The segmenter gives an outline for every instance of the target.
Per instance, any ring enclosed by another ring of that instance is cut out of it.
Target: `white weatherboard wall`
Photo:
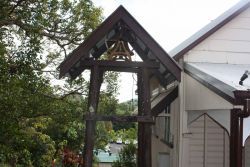
[[[187,74],[185,74],[185,110],[187,113],[188,118],[194,119],[198,118],[202,114],[206,113],[211,117],[222,125],[229,133],[230,131],[230,111],[233,107],[233,105],[215,93],[210,90],[206,87],[191,77]]]
[[[183,74],[180,91],[180,137],[180,154],[179,167],[208,167],[212,166],[219,167],[224,167],[229,166],[229,146],[226,147],[229,143],[228,135],[224,129],[222,130],[221,126],[229,131],[230,119],[230,111],[233,107],[233,105],[215,93],[187,74]],[[250,9],[247,9],[221,28],[208,37],[202,42],[185,54],[183,59],[181,59],[179,63],[183,62],[188,63],[192,62],[209,63],[238,64],[250,64]],[[200,117],[204,113],[210,116],[220,124],[220,126],[216,123],[208,119]],[[188,118],[196,116],[196,122],[188,123]],[[211,139],[205,139],[208,134]],[[204,126],[205,121],[209,127]],[[208,128],[206,132],[203,131]],[[248,148],[246,146],[246,153]],[[219,141],[218,143],[214,141]]]
[[[208,110],[223,109],[223,110],[227,109],[231,109],[233,108],[232,104],[228,102],[224,99],[204,86],[200,83],[188,75],[186,73],[185,78],[185,109],[188,110]]]
[[[227,132],[219,125],[215,122],[208,116],[205,114],[200,117],[194,121],[189,125],[190,132],[189,143],[189,148],[188,146],[189,151],[188,158],[189,160],[188,165],[189,163],[189,167],[229,167],[229,137]]]
[[[250,64],[250,10],[249,8],[243,12],[235,18],[214,33],[202,42],[187,53],[184,57],[184,62],[203,62],[218,63],[241,64]]]
[[[155,137],[154,135],[152,138],[152,167],[158,167],[158,157],[160,153],[163,153],[170,154],[171,150],[170,149],[167,145],[160,141],[160,139]]]
[[[225,128],[230,135],[230,121],[227,120],[230,120],[231,116],[229,115],[231,115],[231,111],[229,110],[212,110],[206,111],[202,110],[204,111],[188,111],[188,123],[190,123],[192,122],[201,116],[201,115],[206,114],[212,118],[219,124]]]
[[[187,74],[184,73],[182,82],[183,86],[182,94],[181,98],[183,102],[180,104],[182,109],[181,108],[180,127],[180,159],[180,163],[179,167],[191,167],[195,166],[200,167],[206,163],[206,167],[212,166],[221,167],[228,167],[229,165],[226,157],[229,157],[229,145],[225,148],[225,144],[229,144],[229,140],[228,133],[230,130],[230,111],[233,107],[233,105],[215,93]],[[200,116],[206,114],[210,116],[206,119],[207,125],[208,126],[204,127],[204,116],[202,117]],[[223,156],[222,161],[213,157],[217,153],[219,153],[218,157]],[[216,139],[211,139],[205,138],[204,129],[207,129],[206,133],[208,137],[213,137]],[[210,121],[211,118],[220,124]],[[207,153],[203,150],[199,150],[206,148]],[[205,162],[204,156],[208,156]],[[213,151],[217,152],[214,155]],[[215,141],[221,141],[217,143]],[[214,149],[220,149],[218,150],[212,150]],[[202,160],[200,156],[202,156]]]
[[[204,130],[203,124],[204,126],[204,117],[201,117],[201,118],[192,123],[189,127],[191,135],[189,139],[189,150],[188,148],[189,156],[189,161],[188,163],[190,167],[202,167],[204,163],[203,160],[204,162],[204,132],[203,128]]]

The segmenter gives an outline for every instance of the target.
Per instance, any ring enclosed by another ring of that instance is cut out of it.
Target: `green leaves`
[[[0,110],[0,163],[17,164],[20,166],[27,166],[46,167],[50,165],[53,158],[57,158],[59,149],[63,146],[71,147],[70,149],[78,151],[81,147],[83,143],[83,132],[84,128],[83,115],[86,104],[86,95],[80,94],[86,92],[88,85],[86,80],[82,76],[71,85],[67,84],[67,89],[65,92],[53,86],[50,83],[54,76],[49,73],[43,71],[54,71],[59,64],[72,49],[76,48],[86,37],[101,21],[101,10],[95,7],[90,0],[19,0],[1,0],[0,5]],[[79,89],[75,95],[75,89]]]
[[[120,152],[119,155],[119,159],[112,164],[112,167],[136,167],[136,150],[137,150],[135,145],[131,144],[127,144],[129,145],[124,146]]]

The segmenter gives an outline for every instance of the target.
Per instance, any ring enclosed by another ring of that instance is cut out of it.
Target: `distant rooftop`
[[[112,153],[110,156],[108,152],[105,152],[101,151],[101,153],[100,151],[96,157],[98,158],[98,159],[100,163],[111,163],[117,160],[118,158],[118,154]]]

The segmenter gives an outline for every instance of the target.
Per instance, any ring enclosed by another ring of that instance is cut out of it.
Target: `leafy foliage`
[[[120,152],[119,151],[119,156],[118,160],[113,163],[112,166],[113,167],[136,167],[136,150],[137,150],[135,146],[136,145],[130,144],[125,146],[124,146]]]
[[[90,0],[1,0],[0,3],[0,109],[0,164],[4,163],[14,166],[31,166],[41,167],[49,166],[54,158],[60,158],[62,150],[65,146],[77,153],[83,146],[83,132],[85,127],[82,119],[83,115],[86,110],[88,89],[89,83],[82,75],[76,80],[72,82],[67,82],[62,86],[55,86],[51,85],[57,75],[56,67],[65,57],[71,51],[81,43],[88,35],[102,20],[100,8],[96,8]],[[115,108],[117,101],[115,98],[116,80],[116,76],[109,74],[104,77],[107,78],[107,91],[102,92],[100,103],[102,109],[108,111],[107,107],[113,102],[112,108]],[[97,145],[101,147],[101,139],[103,129],[102,125],[96,129],[99,135],[97,139]]]
[[[134,100],[131,100],[124,102],[118,104],[116,110],[116,114],[119,115],[132,115],[136,114],[134,113],[137,108],[137,99],[132,99]],[[116,131],[123,130],[123,129],[127,130],[132,128],[136,128],[136,124],[132,122],[126,123],[128,122],[123,123],[123,122],[116,123],[118,122],[114,122],[113,125],[113,129]]]
[[[110,142],[116,142],[118,138],[122,139],[123,142],[127,141],[126,140],[130,142],[128,143],[133,143],[134,140],[137,140],[137,131],[138,131],[137,127],[128,129],[115,130],[117,131],[113,130],[113,129],[108,131],[108,138]]]
[[[133,100],[129,100],[118,104],[120,105],[117,106],[117,114],[122,115],[130,115],[134,113],[134,112],[137,108],[138,104],[138,100],[136,99],[131,99]]]

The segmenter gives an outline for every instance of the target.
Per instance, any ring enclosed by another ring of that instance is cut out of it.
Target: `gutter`
[[[240,110],[239,114],[238,112],[239,116],[239,117],[244,118],[250,116],[250,91],[237,90],[233,92],[235,97],[235,104],[237,105],[241,105],[243,106],[243,110],[242,108],[239,108]]]

